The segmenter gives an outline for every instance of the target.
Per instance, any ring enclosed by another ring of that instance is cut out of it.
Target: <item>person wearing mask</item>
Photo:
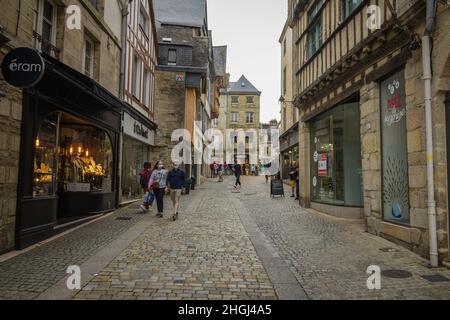
[[[157,216],[162,218],[164,209],[164,196],[166,191],[167,185],[167,178],[168,174],[165,169],[162,161],[158,161],[155,166],[155,168],[152,173],[149,183],[149,189],[153,190],[157,203],[157,207],[158,211]]]
[[[145,196],[143,205],[140,206],[141,211],[144,213],[148,211],[150,206],[152,205],[154,200],[154,196],[153,192],[149,188],[149,182],[152,172],[152,166],[150,162],[146,162],[140,174],[140,184],[143,189]]]
[[[186,179],[184,171],[181,170],[178,163],[173,163],[173,169],[169,173],[167,179],[167,183],[170,190],[170,194],[174,210],[173,220],[175,221],[178,219],[180,207],[180,201],[182,192],[182,188],[184,187]]]
[[[236,162],[235,163],[234,168],[234,172],[236,179],[236,180],[234,188],[241,187],[240,176],[241,178],[242,173],[242,169],[241,165]]]

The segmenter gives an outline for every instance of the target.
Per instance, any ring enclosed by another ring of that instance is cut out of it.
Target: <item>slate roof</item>
[[[229,93],[233,93],[240,94],[238,93],[245,94],[251,93],[260,95],[261,93],[243,74],[239,80],[235,82],[231,82],[228,91]]]
[[[201,27],[204,25],[206,18],[206,0],[153,0],[155,15],[155,19],[160,23],[193,27]]]
[[[216,46],[218,47],[213,47],[213,54],[215,71],[217,76],[221,76],[225,77],[226,75],[227,52],[227,46]]]

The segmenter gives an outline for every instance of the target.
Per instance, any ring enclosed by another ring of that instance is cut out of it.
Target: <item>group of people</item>
[[[235,168],[236,164],[227,164],[226,162],[223,164],[219,164],[215,162],[211,164],[210,165],[211,177],[214,178],[220,178],[221,174],[227,176],[231,175],[235,172]],[[255,175],[257,176],[259,171],[259,167],[257,165],[251,164],[242,164],[241,167],[241,174],[250,175]]]
[[[177,163],[173,163],[173,168],[169,171],[166,170],[162,161],[158,161],[152,169],[151,163],[145,163],[143,169],[140,174],[140,183],[145,193],[144,202],[140,207],[141,211],[144,213],[148,212],[154,201],[156,200],[157,206],[157,216],[162,218],[164,215],[164,195],[170,194],[174,210],[172,217],[174,221],[178,219],[180,207],[180,201],[182,193],[182,190],[185,186],[186,180],[185,173],[180,169],[180,165]]]

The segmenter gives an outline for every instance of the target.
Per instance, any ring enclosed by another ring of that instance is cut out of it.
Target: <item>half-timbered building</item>
[[[427,152],[425,100],[422,41],[425,30],[427,0],[289,0],[289,13],[290,25],[293,29],[293,56],[294,106],[300,110],[299,137],[301,204],[335,216],[365,220],[367,231],[399,243],[424,256],[439,255],[440,261],[448,260],[448,158],[446,153],[448,120],[448,101],[450,62],[449,9],[433,0],[428,16],[432,15],[436,25],[432,33],[432,100],[433,154]],[[434,179],[431,189],[436,199],[429,199],[430,194],[426,160],[433,161]],[[432,253],[433,242],[437,244],[437,252]]]

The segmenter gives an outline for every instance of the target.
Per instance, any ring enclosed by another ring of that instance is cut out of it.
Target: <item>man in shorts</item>
[[[180,165],[177,163],[173,163],[173,169],[169,173],[167,178],[167,182],[170,189],[170,194],[173,205],[174,211],[173,220],[175,221],[178,219],[180,207],[180,201],[183,187],[185,187],[186,180],[184,172],[180,169]]]

